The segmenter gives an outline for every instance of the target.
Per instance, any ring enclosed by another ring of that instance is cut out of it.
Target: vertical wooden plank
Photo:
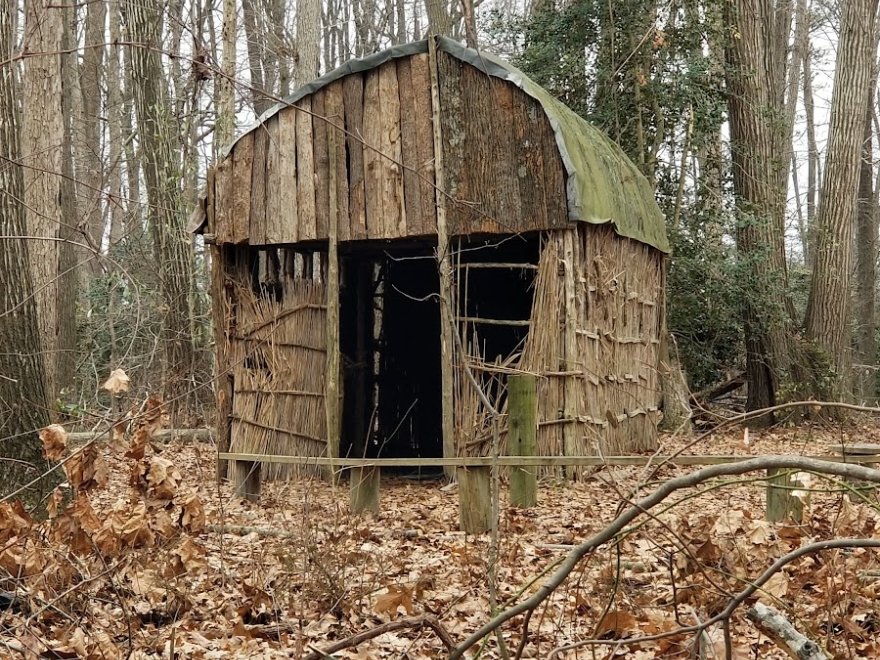
[[[382,202],[385,233],[387,237],[406,237],[406,220],[402,169],[400,164],[402,159],[401,144],[401,113],[399,89],[396,66],[393,61],[379,66],[379,85],[382,128],[381,129],[381,145],[382,157],[380,161],[382,172]]]
[[[429,66],[431,97],[432,134],[435,157],[435,177],[436,181],[435,200],[437,211],[437,255],[439,274],[441,361],[441,406],[442,448],[444,457],[452,457],[457,455],[454,433],[454,381],[455,349],[452,332],[457,332],[452,305],[452,291],[453,284],[449,237],[446,221],[446,197],[442,194],[445,184],[445,178],[443,142],[444,136],[441,121],[440,88],[436,41],[429,37]],[[444,468],[447,477],[451,477],[456,473],[450,468]]]
[[[210,167],[207,171],[205,207],[206,213],[206,228],[205,233],[216,235],[215,196],[216,171],[215,167]]]
[[[418,214],[420,222],[414,227],[408,214],[407,220],[409,234],[433,235],[436,231],[436,214],[434,181],[434,149],[431,104],[431,86],[428,54],[418,54],[409,58],[413,93],[412,101],[413,105],[408,114],[413,116],[416,130],[416,163],[418,171],[418,179],[421,191],[420,196],[421,209]]]
[[[217,243],[222,244],[231,242],[234,233],[233,214],[233,196],[232,192],[233,184],[233,156],[229,155],[217,163],[215,171],[214,219],[215,223],[214,231]]]
[[[448,236],[452,236],[465,231],[470,213],[467,206],[447,201],[458,199],[461,194],[464,143],[466,138],[464,129],[465,113],[462,102],[461,89],[462,63],[447,53],[437,52],[434,60],[431,64],[432,88],[435,74],[439,79],[439,88],[438,109],[442,104],[442,113],[438,113],[433,121],[441,123],[442,143],[434,142],[435,167],[439,169],[441,158],[443,165],[443,183],[441,184],[439,172],[435,175],[436,184],[446,194],[442,197],[447,200],[446,219]],[[438,227],[440,223],[440,211],[438,207]]]
[[[341,358],[340,354],[339,319],[339,269],[337,231],[338,212],[337,203],[336,135],[335,131],[330,134],[332,144],[328,156],[328,198],[329,202],[328,217],[328,263],[326,287],[326,339],[325,406],[327,437],[327,456],[338,457],[340,452],[340,384],[339,375]],[[337,472],[331,470],[334,481]]]
[[[534,456],[537,452],[537,395],[536,376],[528,374],[516,374],[508,376],[508,453],[514,456]],[[510,480],[510,501],[513,506],[524,508],[534,507],[537,503],[537,467],[511,467]]]
[[[382,159],[379,151],[382,146],[382,113],[379,88],[379,72],[375,69],[365,73],[364,86],[363,125],[363,148],[366,221],[366,233],[368,238],[385,238],[385,227],[382,203]]]
[[[378,514],[380,510],[379,500],[380,486],[380,468],[376,466],[369,467],[355,467],[350,470],[350,512],[356,515],[368,511]]]
[[[767,470],[766,510],[765,515],[766,520],[772,522],[784,522],[790,518],[799,524],[802,520],[803,506],[801,500],[791,496],[794,485],[791,478],[791,470],[773,468]]]
[[[335,152],[335,156],[336,172],[336,181],[337,193],[336,197],[337,231],[337,239],[340,242],[351,240],[351,225],[349,219],[349,196],[348,177],[346,165],[346,136],[342,129],[344,126],[343,81],[336,81],[325,87],[325,112],[328,119],[328,150]]]
[[[315,191],[315,198],[316,238],[321,239],[328,237],[328,188],[329,168],[326,115],[324,89],[317,91],[311,95],[313,117],[312,115],[314,142],[313,152]]]
[[[254,142],[250,202],[250,227],[248,240],[251,245],[264,245],[266,241],[266,182],[268,147],[269,135],[266,124],[262,124],[253,131]]]
[[[259,501],[261,486],[261,463],[245,461],[232,461],[232,470],[234,491],[237,496],[247,500],[256,502]]]
[[[253,158],[253,133],[247,133],[240,138],[233,151],[233,188],[232,221],[231,242],[238,243],[247,242],[249,235],[250,202]]]
[[[300,241],[313,240],[317,238],[315,207],[314,156],[313,150],[314,144],[313,124],[311,113],[311,100],[309,96],[296,103],[297,109],[302,107],[303,111],[297,110],[296,115],[297,196],[298,230]]]
[[[411,57],[403,57],[396,61],[400,101],[400,126],[403,175],[404,204],[408,236],[424,234],[425,222],[422,217],[421,187],[419,177],[419,152],[417,123],[418,117],[416,112],[414,98],[417,92],[412,77]]]
[[[564,298],[562,302],[564,311],[564,321],[562,325],[564,358],[564,371],[568,373],[583,370],[583,366],[579,363],[580,357],[577,350],[575,284],[574,243],[576,228],[562,230],[564,277],[563,286]],[[576,418],[578,413],[577,404],[577,389],[582,380],[572,375],[564,375],[563,392],[564,419],[568,420]],[[571,422],[565,422],[563,426],[563,451],[566,456],[577,455],[579,425]],[[565,473],[568,478],[574,478],[577,472],[576,466],[566,466]],[[619,410],[612,410],[612,414],[617,414]]]
[[[349,214],[350,236],[352,240],[367,238],[366,215],[364,157],[362,141],[363,137],[364,87],[363,75],[353,74],[343,78],[343,91],[345,126],[348,133],[346,140],[346,149],[348,158]]]
[[[522,95],[522,92],[511,83],[497,78],[485,76],[489,80],[492,93],[492,113],[495,118],[493,125],[494,129],[489,151],[493,167],[490,175],[495,185],[491,186],[490,181],[482,182],[484,191],[492,190],[492,195],[481,194],[481,200],[490,210],[496,221],[495,226],[501,229],[510,227],[509,222],[516,231],[539,228],[534,216],[524,214],[520,205],[519,179],[515,161],[515,150],[513,124],[513,115],[520,109],[514,106],[514,94]],[[479,75],[485,75],[473,69]]]
[[[281,162],[280,125],[280,114],[276,114],[266,122],[267,136],[266,176],[265,229],[263,238],[266,244],[280,244],[283,231],[283,220],[281,206],[281,195],[280,166]]]
[[[279,223],[278,243],[294,243],[299,240],[298,221],[299,223],[298,207],[296,160],[296,119],[297,111],[293,108],[284,108],[279,114],[278,153],[279,157],[277,181],[272,182],[278,189],[277,197],[280,216]]]

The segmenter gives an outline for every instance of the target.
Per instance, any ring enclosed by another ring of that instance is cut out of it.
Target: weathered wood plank
[[[314,140],[313,151],[315,191],[315,198],[316,238],[323,239],[328,236],[328,212],[329,204],[328,191],[329,167],[326,114],[325,109],[325,94],[323,89],[312,94],[313,130]]]
[[[418,235],[423,233],[425,223],[422,217],[421,187],[418,173],[419,159],[418,130],[416,124],[418,118],[415,108],[416,89],[412,77],[411,58],[401,58],[396,61],[400,101],[400,125],[403,172],[404,200],[407,230],[409,235]]]
[[[266,125],[262,124],[253,131],[254,139],[254,158],[252,168],[251,190],[250,201],[250,226],[248,240],[251,245],[264,245],[266,241],[266,206],[268,145],[269,135]]]
[[[459,498],[459,519],[460,529],[469,534],[477,534],[489,531],[492,527],[492,506],[490,469],[486,467],[470,467],[468,468],[458,468],[457,475]]]
[[[358,467],[350,470],[350,510],[352,514],[358,514],[368,511],[379,514],[380,508],[379,502],[380,482],[380,469],[373,467]]]
[[[537,452],[537,399],[536,376],[529,374],[516,374],[508,376],[508,422],[509,426],[508,437],[508,451],[512,454],[522,456],[534,456]],[[534,507],[537,503],[537,470],[532,467],[515,467],[510,472],[510,501],[513,506],[524,508]]]
[[[215,227],[215,192],[216,174],[215,167],[209,167],[207,171],[206,180],[206,197],[205,201],[206,227],[204,233],[211,234],[216,234]]]
[[[232,210],[232,225],[230,241],[236,243],[242,243],[248,241],[249,231],[251,186],[253,163],[253,133],[247,133],[240,138],[233,151],[232,195],[233,199]]]
[[[281,208],[281,175],[280,171],[281,159],[280,128],[280,115],[275,115],[266,122],[268,137],[267,142],[266,175],[265,229],[263,238],[266,244],[280,244],[283,231],[284,215]]]
[[[379,152],[382,147],[382,113],[379,86],[379,71],[371,70],[364,75],[363,134],[364,142],[363,147],[366,219],[366,233],[368,238],[386,238],[382,202],[382,187],[383,176],[382,159]]]
[[[463,173],[465,130],[465,111],[460,90],[463,64],[459,60],[444,52],[437,52],[437,60],[441,112],[440,117],[443,150],[442,157],[444,172],[442,192],[445,196],[447,231],[449,238],[467,231],[469,212],[467,207],[457,202],[461,193],[461,188],[464,181]],[[436,182],[440,185],[439,175]]]
[[[337,191],[336,200],[338,221],[337,233],[339,242],[351,240],[351,224],[349,218],[349,196],[348,177],[346,163],[346,136],[342,129],[344,126],[343,81],[336,81],[325,87],[325,112],[328,119],[328,150],[335,151],[335,155],[331,152],[331,161],[335,161]]]
[[[493,225],[499,229],[507,229],[526,230],[538,227],[537,218],[524,214],[520,205],[519,179],[515,161],[515,151],[513,125],[513,115],[520,110],[514,103],[515,94],[520,97],[523,93],[511,83],[493,77],[488,79],[491,85],[492,102],[488,107],[484,101],[483,105],[495,129],[489,146],[490,156],[494,165],[491,176],[495,183],[495,188],[483,188],[482,201],[487,197],[485,190],[493,190],[486,204],[495,220]],[[472,69],[478,75],[484,76]]]
[[[362,142],[363,137],[364,89],[363,75],[353,74],[343,78],[343,91],[345,126],[347,131],[346,144],[348,167],[349,208],[350,228],[349,235],[351,239],[365,239],[367,235],[365,189],[364,152]]]
[[[215,167],[214,222],[215,222],[214,233],[218,244],[230,243],[234,232],[233,217],[233,196],[232,192],[233,186],[233,156],[229,155],[218,162]]]
[[[382,157],[380,161],[382,176],[382,204],[385,233],[387,237],[406,237],[406,222],[403,175],[400,164],[402,159],[401,144],[401,112],[399,88],[396,66],[393,61],[379,66],[379,90],[382,126],[381,131],[381,145]]]
[[[296,111],[297,197],[298,231],[299,241],[313,240],[317,238],[315,181],[314,180],[314,156],[313,147],[314,143],[313,124],[311,113],[311,100],[309,96],[296,103],[296,107],[304,109]]]
[[[277,243],[293,243],[299,240],[298,223],[298,204],[296,158],[296,119],[297,111],[293,108],[286,108],[278,114],[279,123],[278,146],[279,160],[277,181],[273,183],[278,186],[278,204],[280,216],[277,239]]]
[[[418,54],[410,58],[412,85],[413,90],[412,109],[408,114],[413,115],[416,131],[416,161],[420,191],[420,201],[421,207],[418,214],[418,222],[413,225],[407,217],[408,231],[411,235],[419,234],[428,235],[436,233],[436,211],[434,181],[434,153],[429,58],[428,54]]]

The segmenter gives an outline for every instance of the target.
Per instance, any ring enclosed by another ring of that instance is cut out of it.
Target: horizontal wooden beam
[[[713,465],[748,460],[760,457],[752,455],[735,456],[729,455],[713,455],[703,456],[685,455],[672,457],[664,456],[500,456],[496,459],[491,457],[405,458],[337,458],[229,453],[220,452],[219,459],[239,461],[344,467],[426,467],[430,466],[457,467],[484,467],[493,465],[518,467],[589,466],[636,466],[657,465],[667,462],[677,466],[694,465]],[[802,456],[806,458],[836,462],[870,464],[880,463],[880,456],[864,456],[854,460],[836,456]]]

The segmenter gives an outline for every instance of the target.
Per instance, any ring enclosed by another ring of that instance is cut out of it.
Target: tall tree
[[[237,13],[235,0],[223,0],[222,36],[222,70],[218,78],[218,102],[216,128],[216,140],[218,148],[222,149],[231,142],[235,132],[235,90],[234,86],[235,74],[237,32]]]
[[[785,183],[790,161],[791,127],[786,124],[787,48],[792,16],[791,3],[786,0],[732,0],[727,6],[728,41],[726,74],[733,177],[738,216],[736,236],[738,253],[746,276],[744,284],[744,316],[749,410],[761,409],[775,404],[781,388],[796,364],[793,339],[795,330],[788,299],[788,281],[784,241]]]
[[[30,245],[30,260],[43,348],[47,352],[46,371],[46,389],[51,401],[57,394],[56,368],[58,319],[57,315],[58,285],[58,239],[62,221],[61,192],[64,131],[64,117],[62,109],[62,89],[61,50],[64,28],[64,8],[51,0],[26,0],[25,5],[24,71],[22,78],[22,122],[21,147],[24,172],[24,197],[28,232],[42,239]]]
[[[319,51],[321,8],[321,0],[299,0],[297,4],[296,29],[295,79],[297,87],[309,82],[317,76],[319,68],[318,57]]]
[[[853,234],[856,215],[860,162],[866,117],[865,112],[871,93],[870,84],[875,52],[874,30],[877,0],[851,0],[843,4],[839,36],[823,183],[817,210],[812,281],[806,316],[807,337],[824,351],[835,373],[835,393],[840,397],[848,386],[851,360],[849,327],[850,315],[850,281],[853,262]]]
[[[173,116],[161,59],[163,12],[138,0],[123,0],[123,16],[133,44],[129,51],[132,72],[133,92],[141,147],[144,157],[142,165],[147,192],[146,216],[153,241],[163,311],[162,336],[166,393],[172,402],[172,411],[179,410],[192,383],[195,358],[193,317],[190,285],[194,271],[191,241],[186,231],[181,197],[182,169],[177,148],[179,120]]]
[[[104,229],[104,219],[102,204],[104,175],[101,145],[102,123],[102,94],[104,80],[105,26],[107,14],[107,2],[103,0],[87,4],[85,28],[85,41],[79,73],[81,93],[80,122],[80,139],[77,145],[80,167],[77,179],[83,183],[82,198],[83,215],[87,229],[86,235],[92,248],[100,250]],[[95,259],[90,259],[91,273],[100,273],[100,263]]]
[[[29,261],[29,241],[19,237],[26,235],[22,168],[18,164],[20,159],[16,97],[15,67],[12,63],[14,2],[1,2],[0,7],[0,133],[0,282],[0,342],[4,346],[0,353],[0,456],[23,462],[0,460],[0,495],[5,495],[34,479],[45,462],[41,458],[37,430],[48,423],[47,404],[43,355]]]

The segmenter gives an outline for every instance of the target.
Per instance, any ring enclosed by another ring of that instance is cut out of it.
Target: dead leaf
[[[631,614],[627,612],[616,610],[611,610],[606,613],[598,624],[595,637],[599,639],[615,639],[623,637],[638,626],[635,617]]]
[[[52,424],[40,430],[39,436],[43,446],[43,452],[46,459],[50,461],[56,461],[61,459],[66,451],[68,434],[65,428],[58,424]]]
[[[98,486],[106,485],[108,477],[105,461],[94,441],[85,446],[79,451],[73,454],[64,464],[64,468],[68,481],[75,491],[86,491]]]
[[[130,379],[124,370],[118,368],[113,370],[107,380],[102,384],[101,388],[114,396],[117,396],[128,391],[130,383]]]
[[[399,607],[403,607],[407,615],[413,614],[412,593],[412,589],[404,585],[386,585],[387,593],[379,595],[376,600],[373,607],[374,612],[378,614],[385,614],[391,618],[395,618]]]
[[[181,505],[181,512],[179,522],[180,526],[191,533],[197,534],[204,529],[206,522],[206,518],[202,501],[200,497],[195,494],[190,494]]]

